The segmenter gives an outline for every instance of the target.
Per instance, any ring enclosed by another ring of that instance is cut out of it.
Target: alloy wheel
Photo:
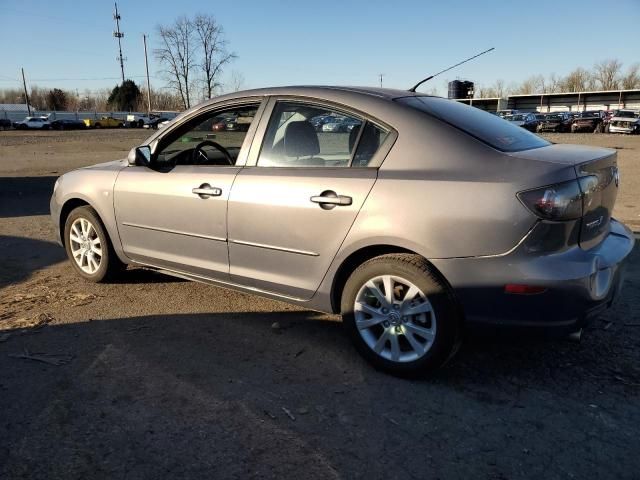
[[[71,252],[74,260],[83,272],[92,275],[96,273],[100,267],[103,255],[101,240],[93,224],[85,218],[81,217],[75,220],[71,226],[69,237]]]
[[[431,348],[435,340],[437,323],[434,310],[425,293],[413,283],[399,276],[393,275],[382,275],[370,279],[361,287],[355,299],[354,308],[355,323],[361,336],[370,349],[382,358],[395,362],[412,362],[424,356]]]

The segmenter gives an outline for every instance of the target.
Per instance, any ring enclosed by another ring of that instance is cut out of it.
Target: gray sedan
[[[635,243],[630,230],[611,217],[619,184],[615,150],[553,144],[496,116],[453,101],[399,90],[331,87],[290,87],[248,91],[222,96],[191,109],[129,153],[128,158],[73,171],[58,178],[51,201],[51,216],[76,273],[95,283],[122,273],[127,264],[156,269],[177,276],[283,300],[311,309],[342,314],[346,330],[363,356],[378,368],[399,375],[424,373],[440,366],[455,353],[464,327],[473,324],[511,325],[544,328],[568,333],[578,330],[588,318],[608,307],[620,290],[622,265]],[[320,135],[310,120],[322,116],[342,117],[353,126],[350,131]],[[248,129],[216,132],[211,126],[221,114],[245,119]]]

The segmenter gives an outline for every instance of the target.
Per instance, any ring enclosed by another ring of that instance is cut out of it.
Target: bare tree
[[[534,75],[524,80],[516,89],[514,93],[519,94],[528,94],[541,93],[545,87],[545,83],[543,75]]]
[[[592,75],[588,71],[580,67],[575,69],[571,72],[563,79],[561,83],[561,87],[563,91],[572,92],[586,91],[590,86]]]
[[[509,91],[503,79],[497,79],[492,86],[488,87],[481,87],[479,90],[479,98],[504,98],[508,95]]]
[[[628,68],[627,73],[622,77],[621,82],[621,89],[635,89],[640,88],[640,64],[637,63],[632,65]]]
[[[193,69],[197,66],[195,56],[194,23],[185,17],[180,17],[171,25],[167,27],[159,25],[156,30],[161,40],[161,47],[154,50],[155,57],[165,68],[169,86],[176,90],[181,98],[185,110],[191,107],[191,96],[190,91],[193,81],[192,75]]]
[[[560,92],[562,84],[562,79],[554,73],[552,73],[547,81],[543,80],[543,85],[542,93],[553,93]]]
[[[598,87],[603,90],[614,90],[619,88],[619,77],[621,72],[622,64],[618,59],[610,59],[599,62],[594,65],[594,78],[596,79]]]
[[[245,79],[243,74],[237,70],[233,70],[228,81],[226,86],[226,90],[232,92],[236,92],[243,89],[245,84]]]
[[[192,22],[199,42],[199,52],[202,59],[200,65],[203,76],[205,98],[210,99],[214,94],[215,89],[221,85],[218,79],[225,65],[235,59],[236,55],[227,51],[226,47],[227,43],[224,37],[224,32],[222,27],[212,15],[198,14]]]

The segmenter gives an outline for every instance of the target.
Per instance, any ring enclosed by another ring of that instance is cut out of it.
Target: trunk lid
[[[554,144],[546,147],[515,153],[514,156],[527,159],[552,163],[564,166],[573,166],[581,189],[584,195],[583,202],[583,215],[580,222],[579,246],[584,249],[589,249],[600,243],[609,232],[611,215],[614,207],[618,191],[619,175],[617,164],[617,155],[616,150],[583,146]]]
[[[619,183],[619,174],[617,164],[617,155],[615,151],[610,155],[582,163],[575,166],[581,188],[584,194],[583,205],[583,215],[579,243],[582,248],[588,249],[598,244],[609,232],[609,224],[617,196]]]

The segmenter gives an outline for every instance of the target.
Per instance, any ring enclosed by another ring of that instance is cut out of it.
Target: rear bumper
[[[633,248],[635,240],[631,231],[624,225],[612,219],[610,234],[599,244],[588,251],[575,246],[560,252],[545,254],[536,253],[523,242],[513,251],[505,255],[491,257],[437,260],[432,261],[451,284],[461,304],[467,323],[544,328],[569,332],[578,329],[589,319],[609,308],[620,292],[623,281],[624,262]],[[546,289],[543,293],[527,295],[505,293],[506,284],[541,286]]]

